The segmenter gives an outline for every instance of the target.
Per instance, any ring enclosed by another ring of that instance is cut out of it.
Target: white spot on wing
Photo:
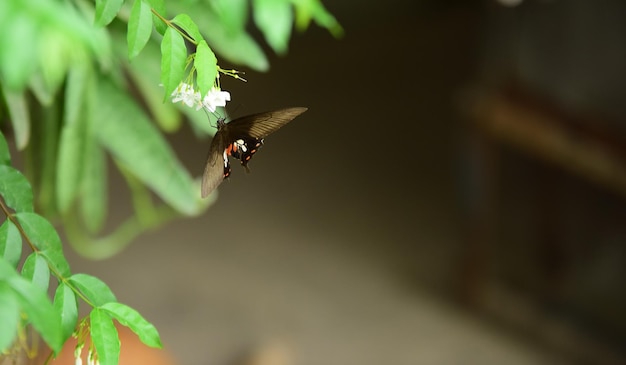
[[[244,152],[247,152],[247,148],[245,144],[245,141],[241,139],[239,139],[235,141],[235,143],[237,146],[237,148]]]
[[[223,154],[224,164],[225,169],[228,165],[228,156],[226,152],[226,150],[224,150]]]

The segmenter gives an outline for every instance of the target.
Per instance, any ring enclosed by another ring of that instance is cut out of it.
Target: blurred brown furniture
[[[489,272],[496,258],[493,252],[497,219],[503,212],[498,210],[498,176],[500,149],[507,148],[530,156],[546,169],[560,169],[587,181],[593,186],[613,192],[616,199],[626,198],[626,131],[619,129],[619,125],[597,115],[568,111],[519,87],[507,87],[498,90],[475,92],[466,97],[462,106],[463,118],[468,120],[468,147],[464,151],[467,204],[468,211],[466,224],[468,240],[460,274],[462,299],[470,305],[497,317],[519,328],[526,329],[530,334],[543,336],[542,341],[555,346],[565,353],[573,354],[574,358],[594,361],[602,359],[599,363],[619,363],[626,360],[622,351],[606,346],[566,323],[556,321],[550,322],[550,316],[540,312],[551,305],[552,295],[556,292],[567,266],[567,245],[552,232],[550,215],[554,213],[550,192],[561,187],[552,186],[535,199],[540,206],[539,213],[545,216],[535,221],[541,223],[539,240],[527,243],[539,254],[536,263],[543,279],[542,287],[535,293],[516,292],[499,281],[498,273]]]

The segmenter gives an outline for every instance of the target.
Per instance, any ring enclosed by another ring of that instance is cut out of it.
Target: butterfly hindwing
[[[228,160],[229,156],[239,159],[243,167],[248,171],[247,164],[263,143],[263,138],[274,132],[308,109],[300,107],[294,107],[268,112],[254,114],[238,118],[226,124],[222,118],[218,120],[218,130],[211,143],[202,181],[201,194],[203,198],[209,195],[224,179],[230,175],[231,168]]]

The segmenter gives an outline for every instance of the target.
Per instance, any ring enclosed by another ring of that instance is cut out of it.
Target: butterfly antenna
[[[202,108],[205,113],[206,114],[209,121],[210,126],[214,128],[216,128],[219,126],[211,124],[211,115],[215,117],[218,119],[222,117],[222,115],[216,112],[209,112],[204,108]]]

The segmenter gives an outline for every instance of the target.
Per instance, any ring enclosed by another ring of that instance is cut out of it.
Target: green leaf
[[[89,104],[93,95],[92,71],[90,67],[77,66],[70,70],[67,81],[65,104],[64,123],[62,129],[57,163],[56,184],[56,200],[60,212],[66,213],[77,196],[87,163],[87,157],[86,150],[92,138],[91,133],[91,122],[88,111]]]
[[[211,0],[210,5],[219,18],[226,32],[230,34],[235,34],[240,33],[244,30],[248,14],[247,10],[248,8],[247,0]]]
[[[183,13],[184,14],[178,14],[173,20],[172,18],[172,22],[178,26],[183,30],[190,36],[193,38],[196,43],[196,45],[200,43],[204,39],[198,28],[196,24],[188,15]]]
[[[119,360],[120,348],[120,343],[119,336],[111,317],[104,311],[98,308],[94,308],[90,314],[90,329],[91,339],[96,349],[100,365],[117,365]]]
[[[3,91],[7,107],[11,116],[11,121],[13,129],[15,135],[16,145],[19,150],[23,150],[27,146],[30,136],[30,119],[28,106],[24,94],[19,92],[14,92],[4,89]]]
[[[37,123],[33,124],[33,129],[32,142],[29,146],[30,168],[33,170],[33,190],[36,194],[38,199],[38,205],[43,214],[50,216],[57,215],[56,192],[55,186],[59,138],[61,123],[61,110],[62,106],[57,103],[53,103],[40,112],[44,114]]]
[[[11,158],[7,143],[5,137],[4,139],[4,135],[0,132],[0,164],[5,165],[9,165],[11,161]]]
[[[317,24],[329,30],[332,35],[337,38],[342,37],[344,33],[344,31],[342,27],[333,15],[323,6],[321,2],[318,2],[316,7],[314,7],[313,16],[314,19]]]
[[[124,0],[96,0],[96,4],[95,23],[98,26],[105,26],[111,22],[115,17],[121,8]]]
[[[66,83],[64,110],[63,111],[63,122],[65,126],[79,124],[85,117],[93,92],[94,71],[90,64],[78,64],[71,68],[69,71]]]
[[[41,288],[45,291],[47,291],[49,285],[50,277],[50,270],[47,263],[45,258],[33,251],[26,259],[22,268],[22,276]]]
[[[90,136],[90,141],[85,156],[85,174],[82,180],[80,206],[83,220],[88,230],[93,233],[99,231],[104,224],[107,212],[107,169],[105,156],[103,150],[94,136]]]
[[[65,342],[73,333],[77,323],[78,317],[78,304],[74,293],[70,286],[61,281],[55,292],[53,304],[54,308],[60,316],[61,320],[63,342]]]
[[[23,91],[37,66],[37,55],[38,49],[34,45],[38,44],[38,38],[41,33],[40,27],[41,23],[24,9],[24,6],[19,6],[20,2],[6,1],[0,1],[0,34],[4,34],[0,39],[0,76],[3,88],[19,94]],[[25,48],[25,44],[31,45]]]
[[[162,346],[158,332],[154,326],[146,320],[134,309],[126,305],[119,303],[108,303],[100,307],[123,325],[131,329],[136,334],[137,334],[141,341],[148,346],[156,348],[162,348]]]
[[[261,48],[251,36],[244,32],[229,34],[220,26],[219,22],[211,23],[206,22],[209,30],[205,32],[206,38],[216,52],[230,61],[234,63],[243,64],[259,72],[263,72],[269,70],[269,63]]]
[[[86,50],[76,45],[75,40],[70,38],[66,32],[54,28],[41,35],[39,59],[40,67],[39,72],[43,82],[42,86],[44,93],[49,95],[50,102],[54,101],[53,99],[62,85],[69,68],[75,64],[80,64],[90,62]]]
[[[78,273],[73,275],[69,278],[70,282],[74,284],[92,304],[94,306],[98,307],[110,302],[115,302],[117,301],[115,296],[108,286],[102,281],[96,277],[91,275]]]
[[[187,215],[194,215],[199,213],[206,207],[199,197],[196,185],[189,174],[176,158],[169,145],[150,122],[145,115],[132,101],[127,94],[117,89],[109,83],[103,82],[98,98],[100,105],[99,111],[95,116],[95,123],[99,126],[97,133],[100,143],[117,159],[126,166],[138,178],[149,187],[169,205],[181,213]]]
[[[140,55],[129,66],[129,70],[130,76],[139,90],[144,99],[151,114],[162,130],[166,132],[171,132],[176,130],[180,127],[182,120],[181,114],[177,110],[175,105],[169,102],[163,103],[163,89],[154,81],[160,79],[160,67],[159,63],[154,61],[160,59],[160,51],[159,47],[156,43],[150,42],[144,49]]]
[[[7,261],[13,268],[17,268],[17,266],[21,257],[22,247],[22,241],[20,233],[16,226],[8,219],[0,226],[0,257]]]
[[[214,86],[217,75],[217,59],[214,53],[203,39],[198,45],[194,62],[197,73],[196,81],[200,90],[201,95],[203,96],[207,95],[208,91]]]
[[[287,50],[288,44],[291,34],[293,19],[293,14],[290,0],[254,0],[253,18],[258,28],[263,32],[265,39],[277,54],[284,54]]]
[[[168,2],[168,8],[173,12],[181,12],[193,14],[203,14],[195,19],[197,25],[201,30],[207,42],[215,53],[233,63],[241,64],[249,67],[257,71],[266,71],[270,68],[268,61],[260,46],[255,41],[255,40],[243,30],[234,33],[227,31],[222,18],[217,15],[215,10],[211,7],[207,7],[204,2],[198,2],[183,4],[180,2]]]
[[[56,90],[52,90],[46,83],[46,81],[41,73],[42,72],[36,72],[30,80],[28,85],[30,90],[33,94],[39,103],[45,106],[49,106],[53,103],[55,95]],[[33,135],[37,132],[32,132]]]
[[[6,204],[16,212],[33,212],[33,196],[30,184],[26,178],[17,170],[7,165],[0,165],[0,194],[3,198]]]
[[[176,31],[169,27],[166,31],[161,44],[161,51],[162,55],[161,64],[161,81],[165,90],[165,94],[164,101],[171,95],[174,90],[180,83],[183,78],[185,73],[187,54],[187,50],[182,36]]]
[[[0,323],[2,323],[2,330],[0,330],[0,353],[4,353],[12,344],[16,337],[20,316],[19,303],[16,294],[4,280],[0,280]]]
[[[164,17],[166,16],[166,11],[165,4],[164,0],[147,0],[151,7],[153,9],[159,14]],[[163,35],[168,27],[159,17],[153,14],[153,21],[156,31],[162,35]]]
[[[17,213],[15,216],[25,232],[31,243],[40,250],[40,254],[46,258],[51,269],[63,277],[69,277],[71,273],[69,266],[63,254],[61,242],[59,237],[53,226],[44,218],[34,213]]]
[[[23,279],[16,270],[16,269],[12,267],[10,263],[5,260],[0,260],[0,282],[7,282],[15,278],[22,279]]]
[[[132,8],[128,22],[128,29],[127,38],[129,59],[136,57],[141,51],[149,40],[152,30],[152,25],[153,19],[149,4],[144,0],[135,0]]]
[[[4,260],[0,260],[0,280],[5,279],[8,284],[15,293],[19,303],[28,320],[39,333],[47,344],[58,354],[63,344],[60,319],[47,296],[46,292],[36,285],[23,278]]]
[[[326,10],[320,0],[292,0],[296,9],[296,25],[299,30],[303,30],[307,28],[312,18],[316,23],[321,26],[328,29],[334,37],[341,37],[343,34],[343,29],[334,16]]]

